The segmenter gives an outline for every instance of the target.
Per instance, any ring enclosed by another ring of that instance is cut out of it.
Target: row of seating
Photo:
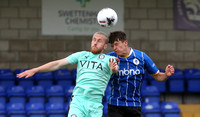
[[[177,68],[175,70],[174,76],[173,74],[166,82],[158,82],[155,80],[153,80],[153,77],[147,73],[146,72],[145,77],[143,81],[143,87],[146,87],[148,85],[153,85],[157,87],[158,87],[159,91],[163,93],[164,92],[181,93],[187,92],[198,93],[200,92],[200,69],[186,69],[182,70]],[[159,71],[163,71],[162,69]]]
[[[177,103],[175,102],[160,102],[162,103],[151,102],[145,103],[147,102],[143,103],[142,104],[142,113],[144,117],[180,117],[180,110]]]
[[[71,98],[71,97],[74,87],[73,85],[64,89],[62,86],[58,85],[52,85],[52,86],[45,88],[44,88],[41,86],[31,86],[28,88],[24,89],[23,87],[19,86],[12,86],[5,90],[4,87],[0,86],[0,103],[4,103],[2,104],[9,103],[24,103],[28,102],[33,103],[39,103],[43,104],[47,102],[58,103],[62,103],[69,102]]]
[[[0,69],[0,85],[6,88],[11,87],[9,86],[19,85],[25,87],[27,87],[35,85],[40,85],[44,87],[47,87],[53,85],[62,85],[63,87],[76,84],[75,83],[76,75],[76,69],[75,69],[71,71],[67,69],[60,69],[53,72],[37,73],[33,76],[27,79],[23,78],[19,79],[20,78],[16,78],[16,75],[26,70],[24,69],[17,69],[13,72],[9,69]]]
[[[0,117],[28,117],[47,117],[45,116],[52,117],[65,117],[68,110],[68,107],[69,103],[44,103],[46,104],[38,103],[13,103],[1,104],[0,102]]]
[[[19,79],[20,78],[16,78],[16,74],[23,72],[26,69],[17,69],[13,72],[9,69],[0,69],[0,85],[5,87],[6,88],[10,86],[16,85],[20,85],[21,86],[26,87],[34,85],[40,85],[44,87],[47,87],[53,85],[61,85],[64,87],[68,85],[75,85],[76,73],[76,68],[71,71],[67,69],[63,69],[57,70],[53,72],[41,73],[37,73],[32,77],[27,79],[23,78]],[[179,93],[188,92],[200,92],[200,70],[198,69],[186,69],[182,70],[177,68],[175,70],[175,74],[169,78],[166,82],[158,82],[154,80],[152,76],[147,73],[146,72],[145,77],[143,81],[143,87],[147,86],[148,85],[152,85],[157,86],[160,92],[175,92],[173,93],[181,92]],[[161,68],[160,71],[164,71]]]

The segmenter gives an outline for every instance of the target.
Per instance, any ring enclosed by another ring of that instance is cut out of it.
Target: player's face
[[[106,39],[107,38],[103,35],[99,34],[95,34],[93,37],[91,44],[91,50],[90,51],[95,54],[98,54],[103,52],[103,50],[107,48]]]
[[[122,57],[127,56],[127,53],[128,41],[123,41],[125,42],[119,41],[114,41],[113,45],[112,43],[111,46],[113,50],[117,55]]]

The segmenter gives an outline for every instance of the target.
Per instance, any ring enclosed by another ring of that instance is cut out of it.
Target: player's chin
[[[94,54],[100,54],[101,51],[100,50],[91,48],[90,52],[92,52]]]

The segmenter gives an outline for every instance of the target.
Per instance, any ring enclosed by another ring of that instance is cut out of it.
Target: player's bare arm
[[[172,65],[168,65],[167,67],[166,65],[165,73],[161,72],[157,73],[159,74],[153,75],[154,79],[160,82],[166,81],[168,78],[168,77],[173,75],[174,73],[174,67]]]
[[[18,79],[19,78],[23,78],[22,77],[28,78],[34,75],[35,73],[40,72],[45,72],[54,71],[63,67],[68,64],[69,64],[68,60],[65,58],[63,59],[62,59],[50,62],[38,67],[28,70],[25,71],[19,74],[17,74]]]

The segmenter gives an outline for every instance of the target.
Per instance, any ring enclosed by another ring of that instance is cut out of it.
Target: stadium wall
[[[0,68],[8,68],[12,69],[23,68],[30,68],[35,67],[47,62],[65,57],[71,53],[83,50],[89,50],[90,46],[90,41],[93,36],[43,36],[41,33],[41,0],[0,0]],[[125,15],[124,19],[125,23],[125,31],[127,34],[129,41],[129,45],[134,48],[141,50],[145,52],[152,58],[159,68],[164,69],[167,64],[171,64],[178,68],[182,69],[189,68],[200,68],[200,35],[199,31],[174,30],[173,24],[173,0],[124,0],[125,10]],[[71,69],[76,66],[70,66],[67,68]],[[105,51],[107,52],[111,51],[111,48]]]

